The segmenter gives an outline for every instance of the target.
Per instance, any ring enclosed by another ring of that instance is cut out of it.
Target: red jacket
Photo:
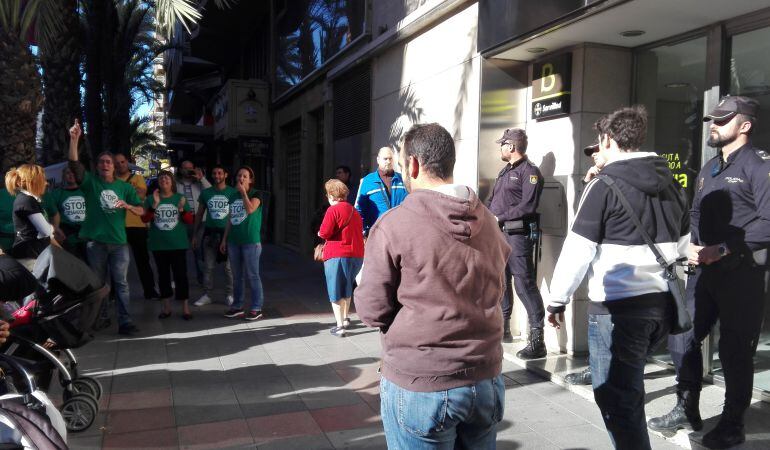
[[[323,257],[324,261],[334,258],[347,257],[363,258],[364,254],[363,229],[363,225],[362,218],[352,205],[346,202],[341,202],[328,208],[325,215],[318,234],[322,238],[326,240],[326,244],[323,251]]]

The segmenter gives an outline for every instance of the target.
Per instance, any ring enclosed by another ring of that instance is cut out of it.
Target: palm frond
[[[197,22],[202,17],[195,4],[192,0],[157,0],[155,5],[156,13],[156,18],[160,31],[169,38],[173,37],[177,21],[190,33],[190,24]],[[229,0],[218,0],[218,3],[224,1],[228,4]]]

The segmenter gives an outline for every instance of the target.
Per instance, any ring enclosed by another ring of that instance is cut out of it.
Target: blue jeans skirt
[[[336,302],[343,298],[349,298],[352,296],[355,277],[361,269],[363,262],[363,258],[342,257],[340,258],[332,258],[324,261],[324,266],[327,289],[329,298],[331,302]]]

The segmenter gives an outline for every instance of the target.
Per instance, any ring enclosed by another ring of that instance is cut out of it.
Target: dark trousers
[[[173,294],[177,300],[187,300],[189,297],[189,283],[187,275],[187,249],[183,250],[167,250],[153,251],[154,256],[158,272],[159,285],[161,298],[170,298]],[[171,284],[172,274],[175,287],[175,290],[172,289]]]
[[[606,428],[616,449],[650,449],[644,409],[644,368],[648,357],[666,337],[670,329],[672,309],[670,308],[653,317],[621,316],[610,314],[589,314],[588,336],[593,389],[596,402],[602,413]]]
[[[753,358],[757,348],[768,290],[768,273],[765,267],[756,265],[750,255],[732,255],[729,260],[711,266],[697,267],[695,276],[689,279],[687,289],[689,307],[693,316],[693,329],[686,334],[669,337],[669,349],[677,371],[678,391],[689,390],[700,391],[703,375],[702,342],[707,336],[718,319],[720,323],[719,356],[725,380],[725,408],[739,414],[743,413],[750,404],[753,386],[754,367]]]
[[[502,308],[504,320],[510,320],[512,312],[513,293],[514,289],[527,312],[530,328],[543,328],[545,313],[543,301],[536,282],[536,275],[533,260],[533,242],[523,235],[504,235],[511,248],[512,252],[507,262],[506,269],[506,288],[502,300]],[[513,282],[510,281],[513,276]]]
[[[134,262],[136,266],[143,289],[144,298],[151,298],[157,295],[155,288],[155,283],[154,278],[150,264],[149,253],[147,245],[148,239],[148,232],[147,228],[141,227],[126,227],[127,240],[132,252]]]

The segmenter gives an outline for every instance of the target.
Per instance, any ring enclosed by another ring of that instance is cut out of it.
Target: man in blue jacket
[[[391,147],[381,147],[378,153],[377,159],[378,169],[364,177],[361,182],[355,205],[363,220],[363,227],[364,235],[368,236],[369,229],[374,225],[378,218],[388,210],[401,204],[408,194],[400,174],[394,171],[394,156]]]

